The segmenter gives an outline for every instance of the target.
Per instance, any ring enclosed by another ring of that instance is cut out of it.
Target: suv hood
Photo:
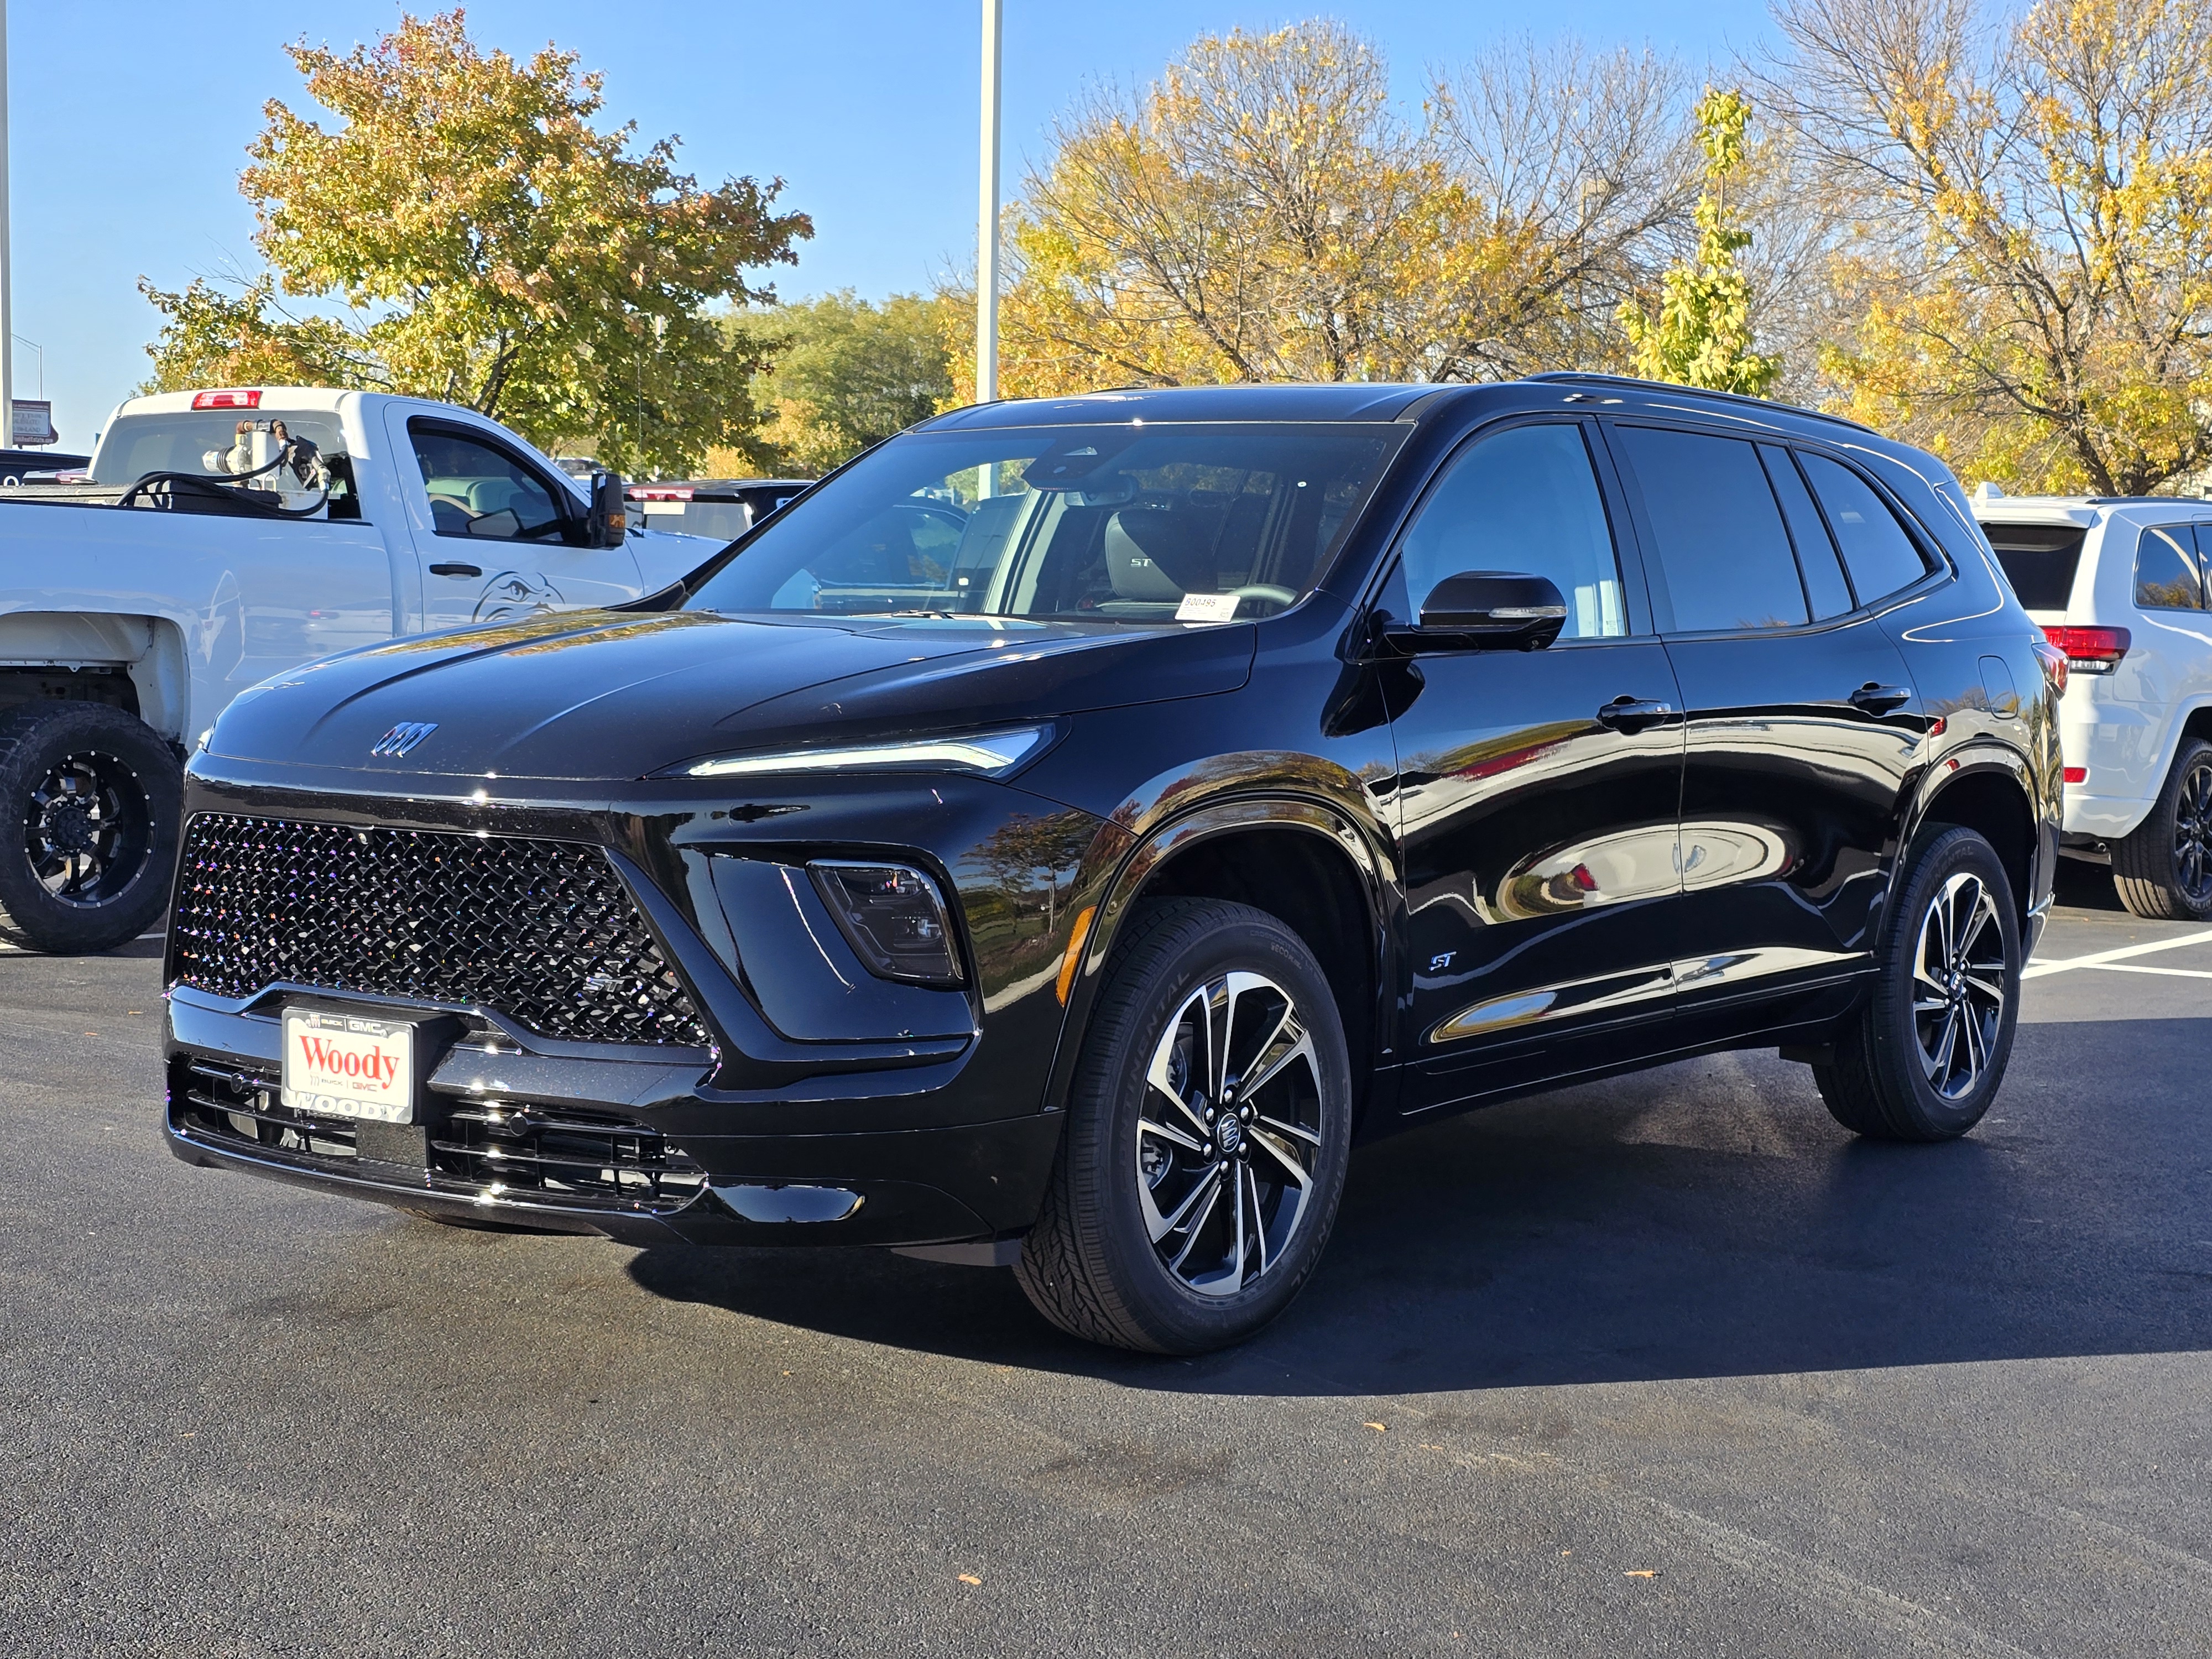
[[[216,723],[207,748],[222,758],[421,775],[630,780],[690,757],[788,744],[860,740],[1012,721],[1234,690],[1249,678],[1257,635],[1252,623],[1151,628],[991,617],[828,617],[592,612],[555,613],[480,629],[404,639],[341,654],[284,673],[240,694]],[[379,739],[404,722],[436,727],[404,757],[371,757]]]

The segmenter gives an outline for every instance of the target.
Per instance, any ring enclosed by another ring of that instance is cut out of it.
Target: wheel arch
[[[1970,757],[1952,757],[1937,769],[1918,805],[1905,844],[1922,839],[1934,825],[1972,829],[1990,843],[2013,885],[2015,906],[2025,930],[2036,902],[2036,883],[2045,854],[2033,805],[2035,796],[2026,762],[2008,751],[1990,750]]]
[[[1329,981],[1345,1029],[1356,1114],[1364,1110],[1382,1041],[1390,933],[1388,923],[1394,879],[1386,854],[1346,814],[1331,804],[1298,796],[1254,796],[1211,803],[1160,826],[1127,851],[1098,903],[1096,921],[1082,940],[1047,1095],[1048,1109],[1064,1104],[1107,962],[1128,918],[1139,904],[1152,898],[1202,896],[1246,903],[1276,917],[1307,942]]]

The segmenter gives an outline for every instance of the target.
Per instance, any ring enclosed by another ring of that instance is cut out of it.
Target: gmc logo
[[[375,742],[370,751],[372,757],[404,757],[437,729],[436,722],[402,722],[392,726]]]

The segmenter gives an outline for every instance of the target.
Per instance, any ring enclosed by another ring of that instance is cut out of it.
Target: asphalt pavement
[[[2212,1651],[2212,929],[2134,921],[2094,871],[2074,869],[2038,958],[2006,1091],[1976,1134],[1935,1149],[1858,1144],[1832,1124],[1803,1070],[1764,1053],[1721,1056],[1488,1110],[1365,1149],[1316,1282],[1279,1326],[1241,1351],[1189,1363],[1102,1353],[1043,1328],[1006,1274],[868,1252],[635,1250],[599,1240],[456,1231],[369,1206],[176,1164],[160,1146],[157,945],[84,959],[0,957],[0,1651],[21,1654],[732,1655],[2182,1655]]]

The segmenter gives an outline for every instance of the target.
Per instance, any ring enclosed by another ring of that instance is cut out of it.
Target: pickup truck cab
[[[459,407],[386,394],[289,386],[172,392],[126,400],[107,421],[82,483],[19,486],[0,493],[0,939],[47,951],[103,950],[139,933],[161,914],[174,852],[183,755],[246,688],[335,652],[394,638],[624,602],[669,586],[717,550],[719,542],[638,527],[627,518],[619,478],[575,479],[500,423]]]
[[[2201,920],[2212,915],[2212,501],[2190,497],[2008,497],[1984,486],[1972,507],[2023,605],[2068,659],[2070,672],[2059,715],[2064,763],[2063,852],[2112,867],[2118,896],[2130,912],[2148,919]]]

